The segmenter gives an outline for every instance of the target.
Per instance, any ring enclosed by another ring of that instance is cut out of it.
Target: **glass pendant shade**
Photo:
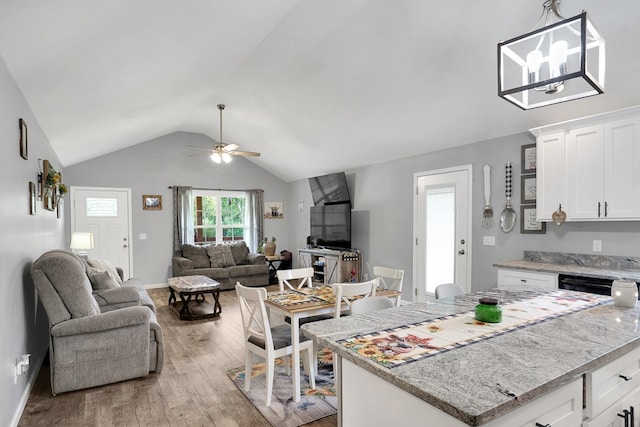
[[[215,152],[210,156],[212,161],[213,161],[217,164],[220,164],[222,160],[222,156],[217,152]]]
[[[223,152],[221,157],[223,162],[229,164],[230,163],[232,159],[231,155],[225,152]]]
[[[554,104],[600,94],[604,92],[605,69],[605,41],[587,17],[587,13],[583,12],[579,15],[551,24],[498,44],[498,84],[499,96],[525,110]]]

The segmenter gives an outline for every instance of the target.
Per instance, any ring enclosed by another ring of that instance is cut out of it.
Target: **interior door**
[[[109,188],[93,188],[71,187],[70,200],[72,204],[71,217],[71,232],[92,232],[94,240],[94,249],[88,251],[89,258],[104,259],[123,269],[125,278],[132,277],[131,222],[131,213],[130,208],[131,193],[130,189]]]
[[[472,203],[471,187],[472,165],[415,174],[414,221],[415,238],[414,257],[414,296],[417,301],[424,301],[433,298],[435,287],[444,283],[457,283],[463,286],[468,293],[470,289],[471,265],[471,219],[469,214]]]

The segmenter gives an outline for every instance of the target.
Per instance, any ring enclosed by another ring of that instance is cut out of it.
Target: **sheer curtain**
[[[263,203],[263,195],[264,191],[260,189],[246,191],[245,227],[244,230],[245,241],[252,252],[256,252],[258,248],[258,244],[263,238],[264,233],[263,228],[264,221],[262,213]]]
[[[193,206],[192,187],[180,186],[173,186],[173,197],[174,201],[173,205],[174,223],[174,254],[179,254],[181,250],[181,245],[187,243],[194,244],[194,239]]]

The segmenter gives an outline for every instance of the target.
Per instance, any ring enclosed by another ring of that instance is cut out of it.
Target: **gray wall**
[[[4,61],[0,56],[0,133],[2,140],[0,147],[0,169],[4,177],[1,195],[2,202],[0,210],[2,230],[0,234],[0,299],[3,303],[0,312],[0,335],[2,342],[0,349],[0,425],[7,426],[15,424],[22,411],[32,384],[48,347],[48,322],[44,310],[38,301],[29,271],[32,262],[44,252],[51,249],[64,247],[63,219],[56,218],[56,213],[44,210],[42,202],[38,200],[36,216],[29,215],[29,196],[28,185],[30,181],[37,183],[38,159],[49,159],[56,170],[61,171],[60,164],[25,100],[21,91],[9,73]],[[18,382],[14,384],[14,367],[19,356],[26,353],[32,353],[30,374],[18,377]],[[28,126],[28,161],[19,156],[19,118],[24,118]]]
[[[264,190],[264,202],[284,202],[287,196],[285,183],[243,157],[237,157],[229,164],[215,165],[207,155],[193,156],[201,151],[186,146],[212,147],[212,139],[200,134],[178,132],[65,168],[65,182],[73,186],[130,188],[132,193],[132,220],[133,274],[147,284],[166,283],[166,279],[171,276],[171,259],[173,251],[172,191],[167,187],[175,185],[186,185],[198,188],[240,190],[260,188]],[[285,209],[285,219],[265,219],[265,236],[276,236],[278,252],[289,247],[289,229],[286,225],[288,213]],[[142,194],[161,194],[163,199],[163,210],[142,210]],[[140,232],[148,235],[146,240],[139,240]]]
[[[373,265],[381,265],[405,269],[405,283],[403,299],[412,300],[410,293],[413,279],[413,173],[469,164],[473,164],[473,204],[472,290],[488,289],[496,285],[496,270],[493,263],[522,258],[524,250],[536,250],[581,253],[592,253],[592,240],[602,240],[602,255],[640,256],[640,222],[607,222],[567,223],[560,227],[547,223],[547,234],[520,234],[520,146],[534,142],[534,137],[527,132],[511,136],[477,143],[437,152],[346,171],[354,209],[352,215],[352,246],[363,250],[364,270],[371,278]],[[302,200],[305,204],[305,213],[293,215],[292,236],[298,247],[304,247],[309,230],[309,207],[312,203],[309,187],[305,179],[288,184],[290,198],[289,213]],[[508,159],[514,163],[514,207],[518,214],[518,222],[512,232],[506,234],[500,230],[498,217],[505,203],[504,182],[504,165]],[[486,230],[481,227],[483,205],[483,167],[486,163],[492,167],[492,204],[496,218],[491,229]],[[482,246],[482,236],[496,236],[496,246]]]

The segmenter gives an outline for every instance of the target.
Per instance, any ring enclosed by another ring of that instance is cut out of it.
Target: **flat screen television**
[[[315,206],[327,205],[343,203],[350,203],[350,198],[349,191],[347,186],[346,177],[344,172],[340,172],[327,175],[309,178],[309,180],[312,196]]]
[[[344,203],[340,204],[316,206],[310,208],[310,240],[314,246],[330,249],[349,249],[351,246],[351,207],[349,203]]]

